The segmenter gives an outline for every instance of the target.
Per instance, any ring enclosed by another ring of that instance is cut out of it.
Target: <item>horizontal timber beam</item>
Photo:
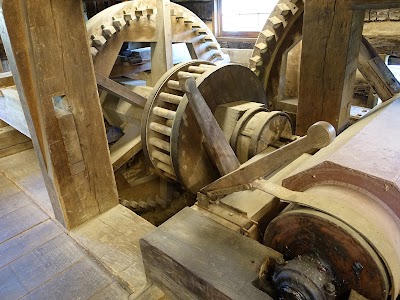
[[[352,9],[359,10],[380,9],[396,8],[400,8],[400,1],[396,0],[352,0],[351,3]]]

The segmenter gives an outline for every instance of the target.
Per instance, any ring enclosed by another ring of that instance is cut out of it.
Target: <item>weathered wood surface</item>
[[[11,126],[18,130],[20,132],[29,137],[31,137],[26,120],[21,104],[18,94],[18,90],[14,87],[6,88],[0,89],[0,119],[6,122]]]
[[[386,101],[392,98],[395,94],[400,93],[400,84],[388,67],[376,51],[367,40],[367,39],[363,37],[360,49],[359,64],[358,68],[368,82],[376,92],[382,101]]]
[[[151,85],[154,86],[157,82],[167,71],[173,67],[173,63],[172,58],[173,58],[172,49],[172,36],[171,7],[170,0],[157,0],[156,32],[157,42],[151,44],[151,67],[152,71],[151,78]]]
[[[31,140],[26,136],[19,132],[14,128],[10,126],[0,127],[0,158],[6,157],[19,152],[30,149],[33,147]]]
[[[400,7],[400,3],[398,1],[394,0],[351,0],[351,5],[352,9],[363,10],[372,9],[377,8],[375,9],[394,8],[398,8]]]
[[[146,98],[136,93],[124,86],[106,77],[99,73],[96,73],[96,80],[97,84],[100,88],[101,89],[106,91],[132,104],[136,105],[143,108],[146,102]]]
[[[0,88],[3,88],[13,86],[15,85],[13,77],[11,72],[2,72],[4,73],[0,73]]]
[[[306,1],[303,25],[303,46],[301,61],[301,72],[299,90],[299,103],[297,119],[297,134],[303,135],[311,125],[318,121],[326,121],[330,123],[339,131],[343,130],[348,124],[356,69],[358,65],[358,59],[364,19],[364,11],[351,11],[348,2],[343,0],[335,1],[323,0],[325,1]]]
[[[119,205],[114,208],[76,228],[71,231],[71,236],[87,249],[96,259],[100,261],[107,270],[122,282],[127,290],[136,296],[145,291],[151,284],[147,282],[143,266],[141,253],[139,247],[139,239],[153,230],[154,226],[149,223],[132,212],[127,208]]]
[[[224,194],[224,190],[237,186],[246,185],[259,178],[267,176],[287,163],[297,158],[303,154],[313,149],[319,149],[327,146],[332,142],[336,135],[332,126],[325,122],[319,122],[310,127],[307,133],[307,135],[273,152],[262,152],[240,166],[240,168],[220,178],[202,189],[203,192],[209,195],[218,195],[220,191]]]
[[[253,285],[253,281],[257,278],[260,265],[267,256],[277,258],[280,254],[263,246],[259,243],[234,232],[197,212],[190,208],[185,208],[140,241],[143,258],[147,276],[159,287],[164,291],[169,299],[272,299]]]
[[[66,234],[64,229],[54,221],[34,203],[32,197],[27,195],[21,188],[21,180],[11,174],[24,166],[16,164],[14,157],[18,157],[21,164],[29,164],[24,156],[18,154],[0,160],[0,294],[1,299],[88,299],[128,299],[128,293],[116,283],[112,277],[93,262],[85,251],[77,245],[73,239]],[[25,183],[34,180],[37,175],[34,171],[28,175],[30,179],[26,178]],[[37,165],[37,171],[40,179],[40,171]],[[5,166],[6,160],[12,162]]]
[[[185,78],[184,77],[180,79],[180,86],[185,93],[187,98],[189,99],[189,105],[192,110],[204,136],[204,144],[207,152],[211,160],[216,166],[222,176],[227,174],[235,170],[240,167],[240,163],[231,147],[225,137],[221,129],[209,107],[201,94],[197,88],[195,79],[191,77]]]
[[[57,219],[68,228],[72,228],[118,204],[115,182],[110,162],[105,132],[89,48],[85,40],[86,32],[82,14],[82,7],[71,1],[56,0],[48,1],[43,0],[26,2],[2,1],[3,17],[1,23],[1,33],[11,68],[34,144]],[[74,118],[86,170],[76,175],[71,174],[67,152],[56,116],[53,103],[54,97],[64,97]],[[73,27],[75,29],[66,33],[64,29]]]

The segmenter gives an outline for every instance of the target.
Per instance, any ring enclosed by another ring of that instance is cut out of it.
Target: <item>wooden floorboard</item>
[[[106,287],[112,282],[111,278],[88,258],[84,258],[54,278],[22,298],[25,300],[49,299],[66,300],[76,299],[83,300],[89,299],[98,292]]]
[[[50,216],[54,219],[54,214],[47,191],[36,155],[34,149],[31,149],[0,159],[0,170],[7,178],[13,182],[29,196]]]
[[[32,203],[5,215],[0,218],[0,243],[1,243],[25,231],[38,224],[43,222],[49,218],[36,204]]]
[[[0,159],[0,300],[33,299],[48,300],[59,299],[84,299],[128,299],[129,293],[123,289],[109,273],[97,264],[89,254],[69,236],[61,226],[44,212],[43,208],[52,215],[51,205],[34,151],[29,150]],[[137,253],[137,249],[133,251]]]
[[[5,242],[0,244],[0,268],[1,268],[40,246],[48,241],[53,239],[63,233],[64,231],[57,225],[51,220],[46,220],[46,221],[37,225],[33,227],[29,230],[22,233],[10,239]]]

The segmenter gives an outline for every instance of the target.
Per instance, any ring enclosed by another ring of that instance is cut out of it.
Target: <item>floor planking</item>
[[[0,299],[4,300],[25,299],[111,299],[128,299],[129,294],[125,291],[107,271],[97,265],[93,259],[72,239],[58,223],[51,219],[52,214],[50,202],[43,181],[34,151],[29,150],[4,158],[0,159]]]

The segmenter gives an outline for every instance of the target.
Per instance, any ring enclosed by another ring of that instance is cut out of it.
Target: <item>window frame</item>
[[[214,0],[213,26],[214,30],[214,34],[217,39],[221,41],[237,41],[256,42],[257,39],[260,32],[258,31],[222,31],[222,0]]]

